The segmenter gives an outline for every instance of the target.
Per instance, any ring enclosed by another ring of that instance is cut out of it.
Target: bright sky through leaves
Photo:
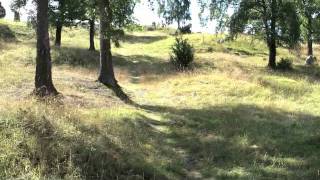
[[[148,3],[147,0],[142,0],[136,7],[135,11],[135,15],[134,15],[138,22],[143,25],[151,25],[153,21],[154,22],[160,23],[161,21],[156,12],[154,12],[148,7]],[[191,0],[192,4],[191,2],[192,23],[193,29],[192,27],[193,32],[214,32],[214,28],[215,26],[213,22],[209,22],[208,27],[201,27],[199,18],[198,16],[199,12],[199,8],[197,2],[197,0]],[[9,6],[11,2],[11,0],[0,0],[5,9],[6,9],[7,13],[6,19],[13,19],[13,12],[11,12]],[[23,13],[21,19],[25,22],[27,18],[25,14],[26,14],[26,10],[32,9],[34,8],[30,1],[25,9],[22,10]],[[177,25],[172,25],[175,26]]]

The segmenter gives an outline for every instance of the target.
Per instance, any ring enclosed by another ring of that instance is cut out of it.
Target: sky
[[[151,25],[153,21],[160,24],[161,20],[157,14],[156,12],[152,11],[148,4],[147,0],[141,0],[141,3],[140,3],[136,6],[134,16],[137,21],[142,25]],[[195,32],[204,32],[213,33],[214,31],[215,23],[213,22],[209,22],[207,26],[208,27],[201,27],[199,17],[198,18],[199,10],[197,0],[191,0],[191,10],[192,22],[191,20],[192,26],[192,31]],[[0,0],[2,4],[2,5],[6,10],[7,14],[5,18],[8,19],[13,19],[13,14],[10,10],[9,6],[11,2],[11,0]],[[30,9],[34,9],[35,7],[31,4],[31,0],[29,0],[29,2],[26,8],[22,10],[22,14],[26,14],[26,12]],[[26,21],[27,20],[27,16],[23,16],[21,17],[22,21]],[[176,23],[170,26],[176,27]]]

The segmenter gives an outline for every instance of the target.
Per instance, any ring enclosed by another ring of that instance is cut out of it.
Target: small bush
[[[292,70],[293,68],[293,61],[291,59],[287,58],[281,58],[281,59],[277,64],[277,69],[286,71],[287,70]]]
[[[170,60],[177,68],[181,70],[182,69],[188,68],[193,61],[194,59],[194,50],[187,40],[188,39],[184,39],[181,37],[177,38],[176,38],[175,44],[172,47],[172,52]]]

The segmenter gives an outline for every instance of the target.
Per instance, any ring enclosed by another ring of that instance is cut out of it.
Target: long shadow
[[[291,72],[289,70],[288,75],[291,76],[295,76],[296,78],[307,77],[310,82],[320,82],[320,67],[315,65],[316,66],[311,66],[299,65],[294,67],[296,68]]]
[[[22,142],[19,147],[24,153],[26,157],[29,157],[33,167],[39,167],[40,173],[47,178],[62,179],[78,178],[91,180],[100,179],[117,179],[121,180],[128,179],[160,179],[167,180],[167,176],[158,171],[153,165],[145,161],[145,158],[138,152],[134,152],[119,146],[112,140],[108,134],[98,127],[87,124],[82,124],[78,119],[68,119],[69,126],[76,129],[79,134],[67,136],[59,127],[45,116],[39,118],[26,111],[22,111],[19,117],[24,124],[24,127],[29,136],[35,137],[35,144],[30,148],[28,142]]]
[[[59,65],[68,65],[76,67],[82,67],[91,69],[95,69],[99,67],[99,52],[97,51],[89,51],[86,49],[73,47],[69,47],[57,48],[53,47],[52,55],[53,57],[53,63]]]
[[[168,172],[173,172],[180,175],[182,179],[292,179],[319,179],[320,175],[318,174],[320,163],[319,155],[320,151],[320,138],[317,127],[320,127],[320,117],[308,114],[287,112],[282,110],[271,108],[264,108],[253,105],[240,104],[236,105],[225,105],[209,107],[202,109],[179,109],[171,107],[157,106],[140,106],[140,108],[158,114],[167,121],[163,122],[147,117],[141,118],[141,124],[146,124],[143,130],[153,132],[160,127],[164,127],[168,129],[164,137],[167,140],[157,140],[153,145],[161,151],[164,155],[168,154],[168,149],[172,153],[178,149],[180,153],[175,153],[174,158],[175,163],[168,168]]]
[[[139,80],[141,76],[146,76],[146,79],[151,80],[149,79],[155,78],[151,76],[164,75],[166,76],[175,73],[174,68],[171,63],[162,59],[146,55],[136,55],[126,56],[115,54],[114,58],[114,62],[115,66],[125,70],[130,73],[132,83],[139,83]]]
[[[138,36],[130,34],[126,34],[124,38],[123,37],[123,41],[129,43],[133,44],[138,43],[149,44],[162,40],[169,38],[166,36]]]
[[[139,83],[141,75],[145,75],[152,79],[152,76],[163,74],[161,75],[169,75],[174,73],[171,63],[167,62],[162,59],[146,55],[139,55],[125,56],[118,54],[113,54],[113,60],[115,67],[117,67],[128,72],[131,77],[131,81],[134,83]],[[99,66],[99,51],[94,52],[86,50],[86,49],[70,47],[64,47],[57,49],[53,49],[53,63],[58,65],[62,65],[64,64],[76,67],[80,66],[81,67],[92,69],[97,69]]]

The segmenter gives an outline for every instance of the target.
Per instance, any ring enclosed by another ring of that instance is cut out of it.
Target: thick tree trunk
[[[277,37],[276,28],[277,8],[277,4],[276,0],[272,0],[271,5],[272,9],[271,10],[272,12],[270,26],[270,30],[268,40],[269,56],[269,60],[268,67],[270,67],[272,69],[276,69],[276,57],[277,53],[276,41],[276,35]]]
[[[308,23],[307,27],[308,25],[307,30],[308,31],[307,34],[308,32],[307,36],[307,40],[308,42],[307,41],[308,47],[308,54],[309,56],[313,56],[313,37],[312,39],[313,34],[312,21],[312,17],[310,16],[308,16]]]
[[[94,41],[95,31],[95,18],[94,18],[90,20],[89,19],[90,29],[90,45],[89,50],[91,51],[95,51],[95,45]]]
[[[271,38],[269,44],[268,42],[269,54],[269,60],[268,67],[270,67],[272,69],[276,69],[276,53],[277,55],[276,48],[276,43],[275,38]]]
[[[48,0],[37,0],[37,36],[37,51],[36,64],[35,87],[35,93],[40,96],[57,95],[58,93],[54,86],[52,81],[51,62],[50,46],[49,42],[48,23]]]
[[[308,56],[313,56],[313,41],[311,37],[309,40],[308,38]]]
[[[14,21],[19,22],[20,22],[20,13],[18,11],[14,11]]]
[[[111,48],[111,34],[112,14],[112,10],[110,6],[110,1],[108,0],[100,0],[99,11],[100,9],[100,74],[98,80],[102,83],[110,87],[114,88],[118,86],[117,82],[115,78],[112,59]]]
[[[61,42],[62,30],[63,27],[61,22],[58,21],[56,24],[56,33],[55,46],[60,47],[61,46]]]

